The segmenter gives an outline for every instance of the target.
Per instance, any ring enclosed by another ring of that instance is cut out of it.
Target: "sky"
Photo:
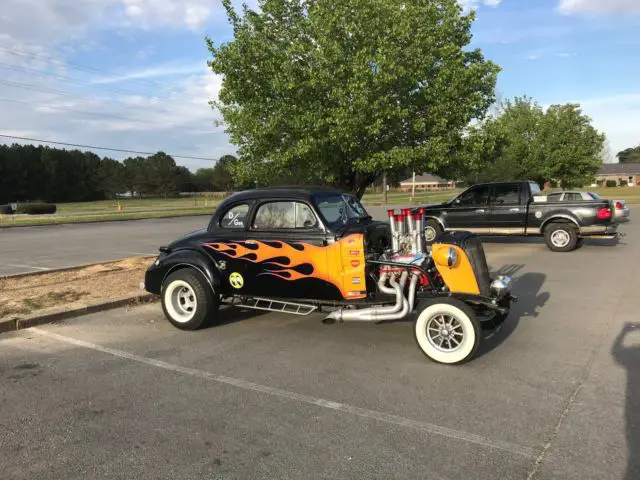
[[[0,16],[0,134],[145,152],[164,151],[175,156],[178,163],[192,169],[211,166],[222,155],[235,152],[222,127],[214,123],[219,117],[207,102],[217,97],[222,80],[209,71],[206,62],[210,58],[203,38],[208,35],[218,44],[233,38],[220,0],[4,0]],[[477,15],[472,46],[481,48],[487,58],[502,66],[497,88],[498,97],[503,99],[526,95],[546,106],[557,103],[579,103],[598,129],[606,133],[610,162],[618,151],[640,144],[640,35],[640,0],[459,0],[467,11],[474,9]],[[95,150],[99,154],[122,160],[131,154]],[[0,137],[2,144],[16,141]]]

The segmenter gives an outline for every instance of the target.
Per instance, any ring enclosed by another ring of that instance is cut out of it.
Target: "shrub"
[[[11,207],[11,205],[0,205],[0,214],[4,215],[8,215],[13,213],[13,211]]]
[[[614,180],[606,180],[606,187],[615,187],[617,186],[617,182]]]
[[[598,187],[602,187],[604,183],[604,180],[597,180],[596,183]]]
[[[39,203],[26,203],[24,204],[18,204],[17,213],[22,214],[36,215],[41,214],[53,214],[56,212],[57,208],[55,204]]]
[[[627,186],[628,184],[627,180],[620,180],[619,185],[622,186]]]

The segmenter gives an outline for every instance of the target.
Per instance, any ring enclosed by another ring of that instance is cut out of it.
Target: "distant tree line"
[[[147,157],[138,156],[119,161],[106,157],[102,158],[93,153],[40,146],[12,144],[14,145],[0,145],[0,203],[33,201],[60,202],[79,202],[115,198],[117,194],[128,192],[140,197],[169,197],[185,191],[228,191],[235,187],[228,169],[237,159],[230,155],[222,156],[213,167],[200,169],[194,174],[184,166],[179,166],[171,156],[161,151]]]
[[[616,155],[620,163],[640,163],[640,145],[628,148],[620,152]]]

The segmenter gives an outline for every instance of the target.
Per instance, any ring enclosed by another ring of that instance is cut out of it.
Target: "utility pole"
[[[382,185],[383,189],[383,205],[386,205],[387,203],[388,198],[387,193],[387,174],[385,171],[383,174],[383,181]]]
[[[411,198],[412,202],[415,197],[415,182],[416,176],[415,171],[413,171],[412,180],[412,194]]]

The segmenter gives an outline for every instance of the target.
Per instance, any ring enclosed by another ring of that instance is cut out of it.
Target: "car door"
[[[331,291],[329,283],[318,273],[327,271],[328,258],[326,249],[327,243],[327,236],[325,228],[310,203],[300,200],[284,199],[273,200],[269,199],[256,204],[247,233],[246,245],[254,250],[244,284],[245,292],[257,296],[294,299],[322,299],[335,297],[335,292]]]
[[[491,188],[489,221],[492,234],[523,234],[526,221],[526,209],[523,204],[524,194],[521,184],[517,183],[505,184],[495,185]]]
[[[450,230],[465,230],[474,231],[480,233],[488,233],[489,224],[488,223],[490,187],[487,185],[483,186],[479,186],[470,188],[454,200],[450,208],[444,212],[445,222],[446,228]]]
[[[220,275],[221,287],[224,293],[243,294],[243,280],[247,274],[247,262],[242,258],[247,225],[253,201],[241,201],[228,206],[226,210],[209,229],[211,235],[203,245],[205,252],[216,262]]]

